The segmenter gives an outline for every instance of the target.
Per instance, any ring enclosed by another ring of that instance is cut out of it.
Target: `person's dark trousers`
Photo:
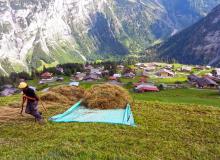
[[[28,101],[27,104],[26,108],[25,113],[29,114],[35,117],[36,120],[39,121],[43,118],[42,117],[38,110],[38,101],[35,101],[31,102],[33,101]]]

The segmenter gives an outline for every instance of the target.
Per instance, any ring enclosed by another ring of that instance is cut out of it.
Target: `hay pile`
[[[128,91],[123,88],[122,87],[110,84],[103,84],[99,85],[95,85],[85,93],[84,98],[84,103],[86,107],[93,109],[111,109],[122,108],[124,109],[126,107],[127,103],[131,103],[132,101],[132,99],[129,94]]]
[[[40,98],[42,101],[54,102],[59,103],[65,103],[69,102],[69,99],[62,95],[61,94],[50,91],[48,92],[47,92],[41,95]]]
[[[60,86],[53,88],[49,89],[49,91],[50,91],[61,94],[62,95],[66,97],[71,100],[74,97],[78,99],[82,99],[84,95],[85,90],[81,87],[71,86]]]
[[[80,87],[70,86],[60,86],[53,88],[49,89],[49,91],[41,95],[40,98],[41,100],[46,101],[58,103],[63,103],[72,104],[78,101],[83,98],[85,90],[84,89]]]

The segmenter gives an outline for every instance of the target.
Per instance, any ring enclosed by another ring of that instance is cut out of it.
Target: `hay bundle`
[[[62,95],[61,94],[50,91],[48,92],[47,92],[41,95],[40,98],[42,101],[54,102],[59,103],[68,103],[69,101],[69,99]]]
[[[83,98],[85,90],[84,89],[80,87],[70,86],[57,86],[59,87],[51,88],[49,91],[60,94],[64,96],[70,100],[77,99],[79,100]]]
[[[44,101],[59,103],[69,104],[73,104],[77,102],[78,101],[83,98],[84,93],[84,89],[80,87],[68,86],[59,86],[57,87],[56,87],[49,89],[49,91],[41,95],[40,99]]]
[[[122,108],[124,109],[126,107],[127,103],[131,103],[132,100],[128,92],[128,91],[123,88],[122,87],[110,84],[103,84],[99,85],[95,85],[85,93],[84,100],[84,104],[89,108],[95,109],[93,108],[102,109],[111,109]]]

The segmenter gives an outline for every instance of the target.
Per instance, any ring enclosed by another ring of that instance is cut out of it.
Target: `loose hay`
[[[11,102],[13,103],[9,103],[8,106],[12,108],[21,108],[21,103],[15,102]]]
[[[84,98],[84,103],[86,106],[87,107],[93,109],[97,108],[98,109],[108,109],[125,108],[127,104],[132,102],[132,99],[128,92],[128,91],[123,88],[122,87],[110,84],[103,84],[99,85],[95,85],[85,93]]]

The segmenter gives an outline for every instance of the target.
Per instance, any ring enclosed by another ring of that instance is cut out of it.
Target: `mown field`
[[[156,93],[132,94],[134,101],[132,108],[137,126],[133,127],[118,125],[87,123],[56,123],[48,122],[42,126],[36,124],[32,118],[11,121],[0,124],[0,159],[14,160],[19,159],[23,160],[38,159],[74,159],[78,160],[95,159],[115,159],[119,160],[136,159],[147,159],[151,160],[166,159],[181,159],[216,160],[220,159],[220,105],[219,107],[220,97],[217,90],[179,89],[174,90],[167,90]],[[44,113],[45,119],[53,115],[64,111],[70,106],[63,106],[58,104],[48,108],[48,113]],[[12,103],[18,103],[20,99],[20,95],[4,98],[0,98],[0,106],[6,106]],[[81,85],[87,89],[93,84],[85,83]]]

